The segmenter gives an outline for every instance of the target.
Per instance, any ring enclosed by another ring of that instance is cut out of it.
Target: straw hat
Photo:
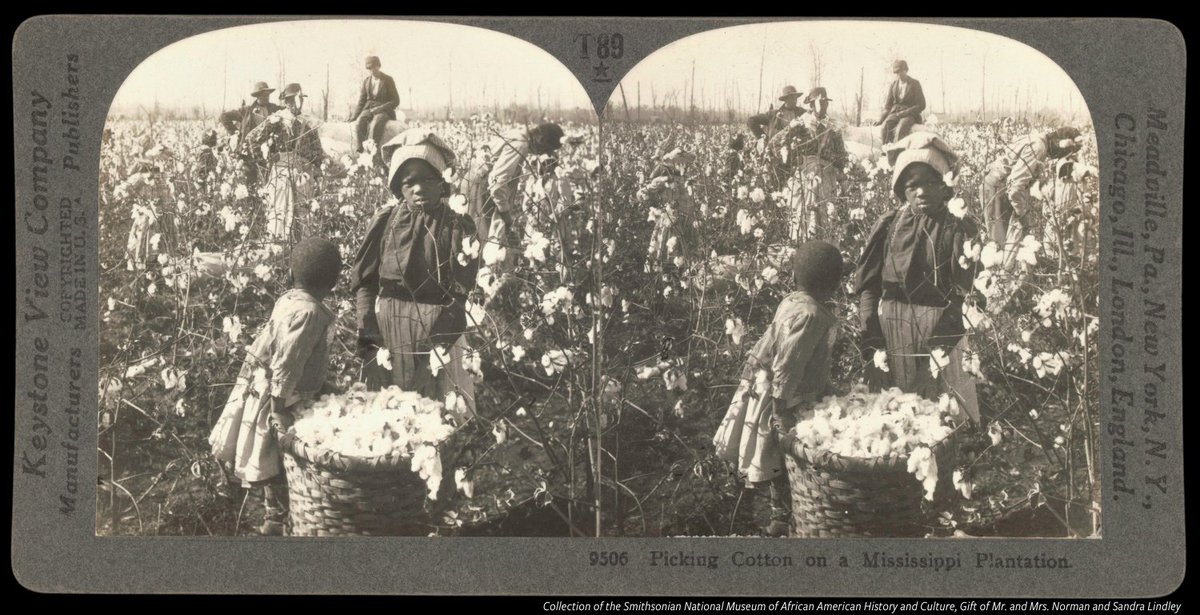
[[[818,86],[811,89],[810,91],[804,99],[804,103],[809,103],[815,100],[820,101],[822,100],[827,101],[831,101],[832,99],[828,97],[826,89],[823,87]]]
[[[297,83],[289,83],[280,94],[279,98],[281,101],[293,96],[299,96],[303,97],[301,86]]]

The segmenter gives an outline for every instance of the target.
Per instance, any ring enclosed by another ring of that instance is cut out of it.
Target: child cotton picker
[[[790,496],[782,449],[776,429],[785,431],[794,425],[800,410],[830,393],[830,367],[832,346],[836,335],[837,321],[826,305],[836,290],[842,275],[843,261],[837,248],[823,241],[810,241],[800,246],[793,258],[793,268],[798,289],[784,298],[766,332],[753,348],[741,374],[741,381],[733,400],[714,438],[714,444],[719,457],[735,464],[743,478],[757,487],[769,486],[772,510],[770,522],[765,531],[769,536],[786,536],[789,530]]]
[[[322,389],[329,360],[328,337],[335,316],[322,302],[335,286],[343,263],[337,246],[326,240],[306,237],[292,249],[292,274],[295,286],[276,301],[270,318],[251,346],[226,405],[209,438],[213,454],[219,462],[232,464],[234,473],[248,487],[264,487],[266,514],[261,533],[281,536],[287,516],[288,501],[286,477],[283,472],[281,451],[271,432],[272,421],[285,427],[291,425],[293,411],[300,402],[311,398]]]

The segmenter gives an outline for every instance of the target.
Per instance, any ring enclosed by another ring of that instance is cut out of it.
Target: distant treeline
[[[737,123],[745,126],[754,115],[766,115],[766,109],[760,114],[751,114],[730,110],[723,111],[694,109],[690,111],[676,107],[645,108],[641,109],[631,108],[627,110],[620,104],[610,104],[605,113],[605,120],[615,122],[646,123],[674,123],[720,125]],[[1006,112],[1002,111],[944,113],[927,109],[923,115],[926,119],[936,115],[937,121],[956,124],[985,123],[1004,118],[1008,118],[1034,125],[1058,125],[1090,123],[1090,118],[1074,116],[1053,110]],[[856,122],[852,114],[839,113],[831,111],[829,116],[851,125],[872,125],[876,117],[875,112],[869,113],[864,112],[860,122]]]
[[[489,106],[456,107],[452,110],[413,110],[401,109],[409,120],[421,120],[465,119],[487,113],[504,123],[538,123],[544,121],[577,122],[586,123],[595,121],[595,114],[591,109],[535,108],[531,106],[514,104],[505,107]],[[220,109],[195,106],[188,108],[149,107],[139,106],[135,109],[114,109],[110,111],[110,119],[132,119],[165,121],[188,120],[210,120],[214,122],[223,111],[239,108],[240,103],[227,109]],[[318,104],[305,107],[304,113],[328,121],[349,121],[352,108],[341,112],[331,109],[327,115]]]

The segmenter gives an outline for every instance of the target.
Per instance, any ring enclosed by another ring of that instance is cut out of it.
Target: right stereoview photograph
[[[697,34],[659,49],[626,73],[608,102],[602,121],[604,236],[615,242],[602,273],[609,314],[595,340],[604,350],[605,430],[594,446],[606,452],[619,493],[613,511],[621,529],[643,535],[811,537],[1098,537],[1102,534],[1097,400],[1098,202],[1097,146],[1088,108],[1070,76],[1040,51],[1009,38],[957,27],[891,22],[812,21],[744,25]]]

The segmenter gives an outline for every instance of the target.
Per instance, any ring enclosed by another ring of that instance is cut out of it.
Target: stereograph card
[[[43,592],[1108,598],[1160,597],[1180,587],[1185,569],[1181,324],[1181,250],[1186,53],[1181,33],[1166,21],[1113,19],[401,18],[62,15],[29,18],[13,35],[16,356],[12,567],[23,586]]]

